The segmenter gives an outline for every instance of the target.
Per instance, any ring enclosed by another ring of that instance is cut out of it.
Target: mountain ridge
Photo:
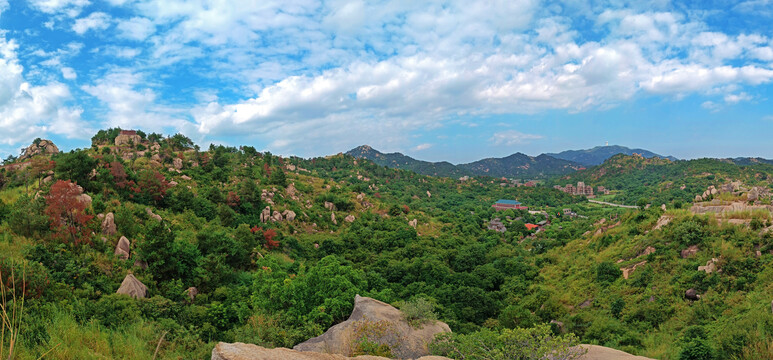
[[[560,159],[576,162],[586,166],[592,166],[601,164],[608,159],[618,154],[631,155],[635,153],[641,155],[645,158],[649,158],[656,157],[666,159],[673,161],[680,160],[672,156],[665,156],[657,154],[648,150],[637,148],[630,148],[618,145],[609,145],[605,146],[597,146],[591,149],[567,150],[557,153],[547,153],[547,155]]]

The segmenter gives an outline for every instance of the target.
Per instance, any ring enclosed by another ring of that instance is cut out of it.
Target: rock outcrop
[[[257,345],[240,343],[221,343],[216,345],[212,352],[211,359],[214,360],[287,360],[291,359],[298,360],[347,360],[351,359],[362,360],[388,360],[388,358],[376,356],[367,356],[347,357],[342,355],[312,352],[304,352],[283,348],[268,349]],[[436,356],[425,356],[416,360],[448,360],[448,358]]]
[[[344,221],[351,223],[352,223],[356,220],[354,216],[353,215],[349,215],[345,217]]]
[[[393,356],[404,359],[413,359],[428,355],[427,344],[431,342],[438,333],[451,331],[448,325],[439,321],[428,323],[419,328],[413,328],[405,319],[401,311],[387,304],[377,300],[357,295],[355,299],[353,311],[347,320],[332,327],[323,334],[295,346],[292,350],[332,353],[347,355],[351,354],[356,339],[362,337],[364,325],[377,324],[387,329],[376,339],[369,338],[370,340],[390,346]]]
[[[114,254],[117,255],[123,260],[128,260],[130,256],[130,243],[128,239],[124,236],[122,236],[119,240],[116,246]]]
[[[416,228],[418,224],[418,223],[417,219],[412,219],[414,220],[409,221],[409,225],[414,228]]]
[[[131,131],[123,131],[115,138],[114,142],[115,146],[119,146],[131,144],[140,144],[142,140],[140,136],[135,133],[137,132]]]
[[[114,215],[111,211],[110,213],[106,214],[101,226],[102,230],[102,233],[109,236],[114,235],[115,235],[117,231],[115,222],[114,221]]]
[[[59,153],[59,150],[55,144],[50,140],[43,139],[35,143],[33,143],[23,150],[21,155],[18,160],[23,161],[31,158],[37,155],[43,154],[44,155],[55,154]]]
[[[117,291],[118,294],[123,294],[128,295],[135,298],[143,298],[147,297],[147,286],[141,282],[132,274],[128,274],[123,281],[121,285]]]

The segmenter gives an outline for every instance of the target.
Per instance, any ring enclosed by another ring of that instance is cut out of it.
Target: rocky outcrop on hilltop
[[[377,300],[357,295],[355,299],[354,308],[349,319],[332,327],[322,335],[308,340],[293,347],[293,350],[332,353],[347,355],[351,355],[356,340],[365,336],[371,341],[389,346],[393,356],[403,359],[415,359],[429,354],[427,345],[434,340],[436,334],[451,331],[448,325],[439,321],[430,322],[418,328],[412,327],[405,318],[401,311],[387,304]],[[373,337],[367,330],[371,323],[386,330]]]
[[[55,154],[59,153],[59,149],[51,140],[41,139],[35,139],[37,140],[23,150],[21,155],[19,158],[20,161],[26,160],[41,154],[46,155]]]
[[[267,349],[257,345],[240,343],[223,343],[221,342],[213,349],[211,359],[214,360],[288,360],[292,359],[299,360],[347,360],[351,359],[362,360],[387,360],[388,358],[377,356],[369,356],[365,355],[353,357],[347,357],[342,355],[312,352],[304,352],[283,348]],[[425,356],[417,359],[420,360],[447,360],[448,358],[436,356]]]

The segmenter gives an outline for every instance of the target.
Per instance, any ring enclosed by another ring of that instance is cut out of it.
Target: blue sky
[[[752,156],[773,158],[773,92],[773,0],[727,1],[541,1],[535,0],[447,1],[407,1],[25,0],[0,0],[0,157],[15,154],[36,137],[52,138],[62,149],[90,146],[89,139],[98,129],[117,126],[167,133],[182,132],[200,144],[251,145],[283,155],[315,156],[336,153],[365,143],[383,151],[400,151],[420,159],[462,162],[520,152],[532,155],[611,143],[642,148],[682,158]]]

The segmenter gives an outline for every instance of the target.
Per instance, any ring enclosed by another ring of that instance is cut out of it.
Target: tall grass
[[[11,265],[11,270],[10,277],[0,269],[0,320],[3,324],[0,328],[0,359],[13,359],[19,340],[24,311],[24,297],[26,280],[24,271],[22,271],[22,282],[21,296],[17,295],[15,271]],[[5,285],[6,281],[10,282],[10,289]],[[10,303],[7,301],[10,295]]]

